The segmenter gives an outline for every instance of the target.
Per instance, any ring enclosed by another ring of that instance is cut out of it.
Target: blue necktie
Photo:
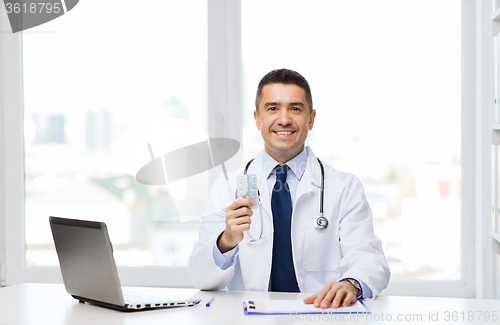
[[[292,206],[290,191],[286,181],[288,165],[278,165],[276,168],[276,182],[273,190],[271,204],[273,219],[274,230],[273,249],[271,275],[271,291],[282,292],[300,292],[296,278],[293,263],[291,240],[291,228]]]

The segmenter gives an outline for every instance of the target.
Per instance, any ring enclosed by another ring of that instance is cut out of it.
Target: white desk
[[[134,324],[149,325],[160,324],[164,325],[173,324],[256,324],[260,325],[271,324],[333,324],[337,323],[348,324],[494,324],[500,324],[500,300],[481,300],[471,299],[380,296],[373,301],[364,301],[372,315],[359,315],[349,319],[349,315],[339,316],[332,315],[255,315],[245,316],[241,305],[244,300],[287,299],[303,299],[308,294],[224,291],[201,291],[193,289],[169,289],[143,288],[144,291],[154,293],[160,291],[200,298],[202,302],[198,306],[126,313],[80,303],[67,294],[63,285],[53,284],[21,284],[0,289],[0,324],[5,325],[31,324],[42,325],[104,324],[109,325]],[[211,307],[206,307],[205,303],[213,296],[217,297]],[[489,312],[490,320],[486,321],[484,312]],[[491,318],[493,314],[497,316],[496,322]],[[428,319],[433,314],[435,321]]]

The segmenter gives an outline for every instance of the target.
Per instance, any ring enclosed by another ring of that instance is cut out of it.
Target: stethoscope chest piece
[[[327,228],[328,226],[328,221],[325,217],[321,216],[320,216],[316,218],[314,222],[314,228],[318,230],[323,230]]]

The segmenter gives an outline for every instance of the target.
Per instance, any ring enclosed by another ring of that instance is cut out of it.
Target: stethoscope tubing
[[[313,225],[315,229],[320,230],[325,230],[328,226],[328,220],[324,217],[323,213],[324,199],[324,168],[322,163],[320,159],[318,158],[317,158],[321,171],[321,184],[320,205],[320,213],[318,217],[315,220]]]

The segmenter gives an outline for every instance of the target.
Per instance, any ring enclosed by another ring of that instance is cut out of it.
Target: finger
[[[355,298],[357,298],[354,293],[350,292],[349,292],[344,300],[343,304],[341,304],[345,307],[349,306],[355,303],[357,299]]]
[[[242,216],[249,216],[249,217],[253,215],[253,212],[250,208],[246,207],[241,207],[241,208],[237,210]]]
[[[235,226],[245,224],[250,224],[251,222],[251,218],[248,216],[241,216],[243,217],[239,217],[227,220],[227,224],[230,226]]]
[[[246,224],[250,224],[251,222],[251,218],[248,216],[227,216],[226,221],[226,229],[236,225]]]
[[[226,219],[232,219],[247,216],[249,217],[253,215],[253,211],[247,207],[242,207],[235,210],[231,210],[226,212]]]
[[[304,298],[303,301],[306,304],[312,304],[316,298],[317,294],[314,294],[314,295]]]
[[[246,223],[242,224],[238,224],[232,225],[227,228],[228,234],[232,235],[230,236],[235,236],[239,238],[239,237],[243,235],[243,232],[247,231],[250,229],[250,225],[249,223]]]
[[[236,218],[240,216],[249,215],[253,214],[252,213],[252,210],[246,207],[241,207],[239,208],[234,210],[230,210],[226,212],[226,216],[231,216],[232,218]]]
[[[240,199],[235,200],[232,204],[228,206],[228,209],[235,210],[236,210],[242,207],[248,207],[253,206],[254,203],[252,199],[242,198],[238,198]]]
[[[347,295],[347,291],[345,289],[341,288],[339,289],[338,289],[334,298],[332,302],[332,308],[338,308],[341,304],[344,299]]]
[[[245,232],[243,231],[248,231],[250,229],[250,225],[247,223],[239,225],[234,225],[232,229],[233,232],[239,234]]]
[[[323,299],[327,293],[331,288],[333,284],[333,282],[327,282],[321,291],[316,294],[316,298],[314,301],[314,306],[318,308],[319,307]]]
[[[239,204],[239,200],[237,200],[233,201],[229,206],[227,206],[226,210],[226,214],[231,211],[235,210],[240,206]]]
[[[336,295],[337,291],[342,288],[340,288],[337,286],[332,286],[332,287],[327,293],[321,302],[321,308],[329,308],[332,303],[333,300]]]
[[[316,298],[314,301],[314,306],[317,308],[319,308],[326,294],[326,292],[323,292],[323,290],[317,293]]]
[[[233,230],[237,232],[241,232],[246,231],[250,228],[250,222],[240,222],[242,223],[237,223],[232,226]],[[242,229],[244,230],[241,230]]]

